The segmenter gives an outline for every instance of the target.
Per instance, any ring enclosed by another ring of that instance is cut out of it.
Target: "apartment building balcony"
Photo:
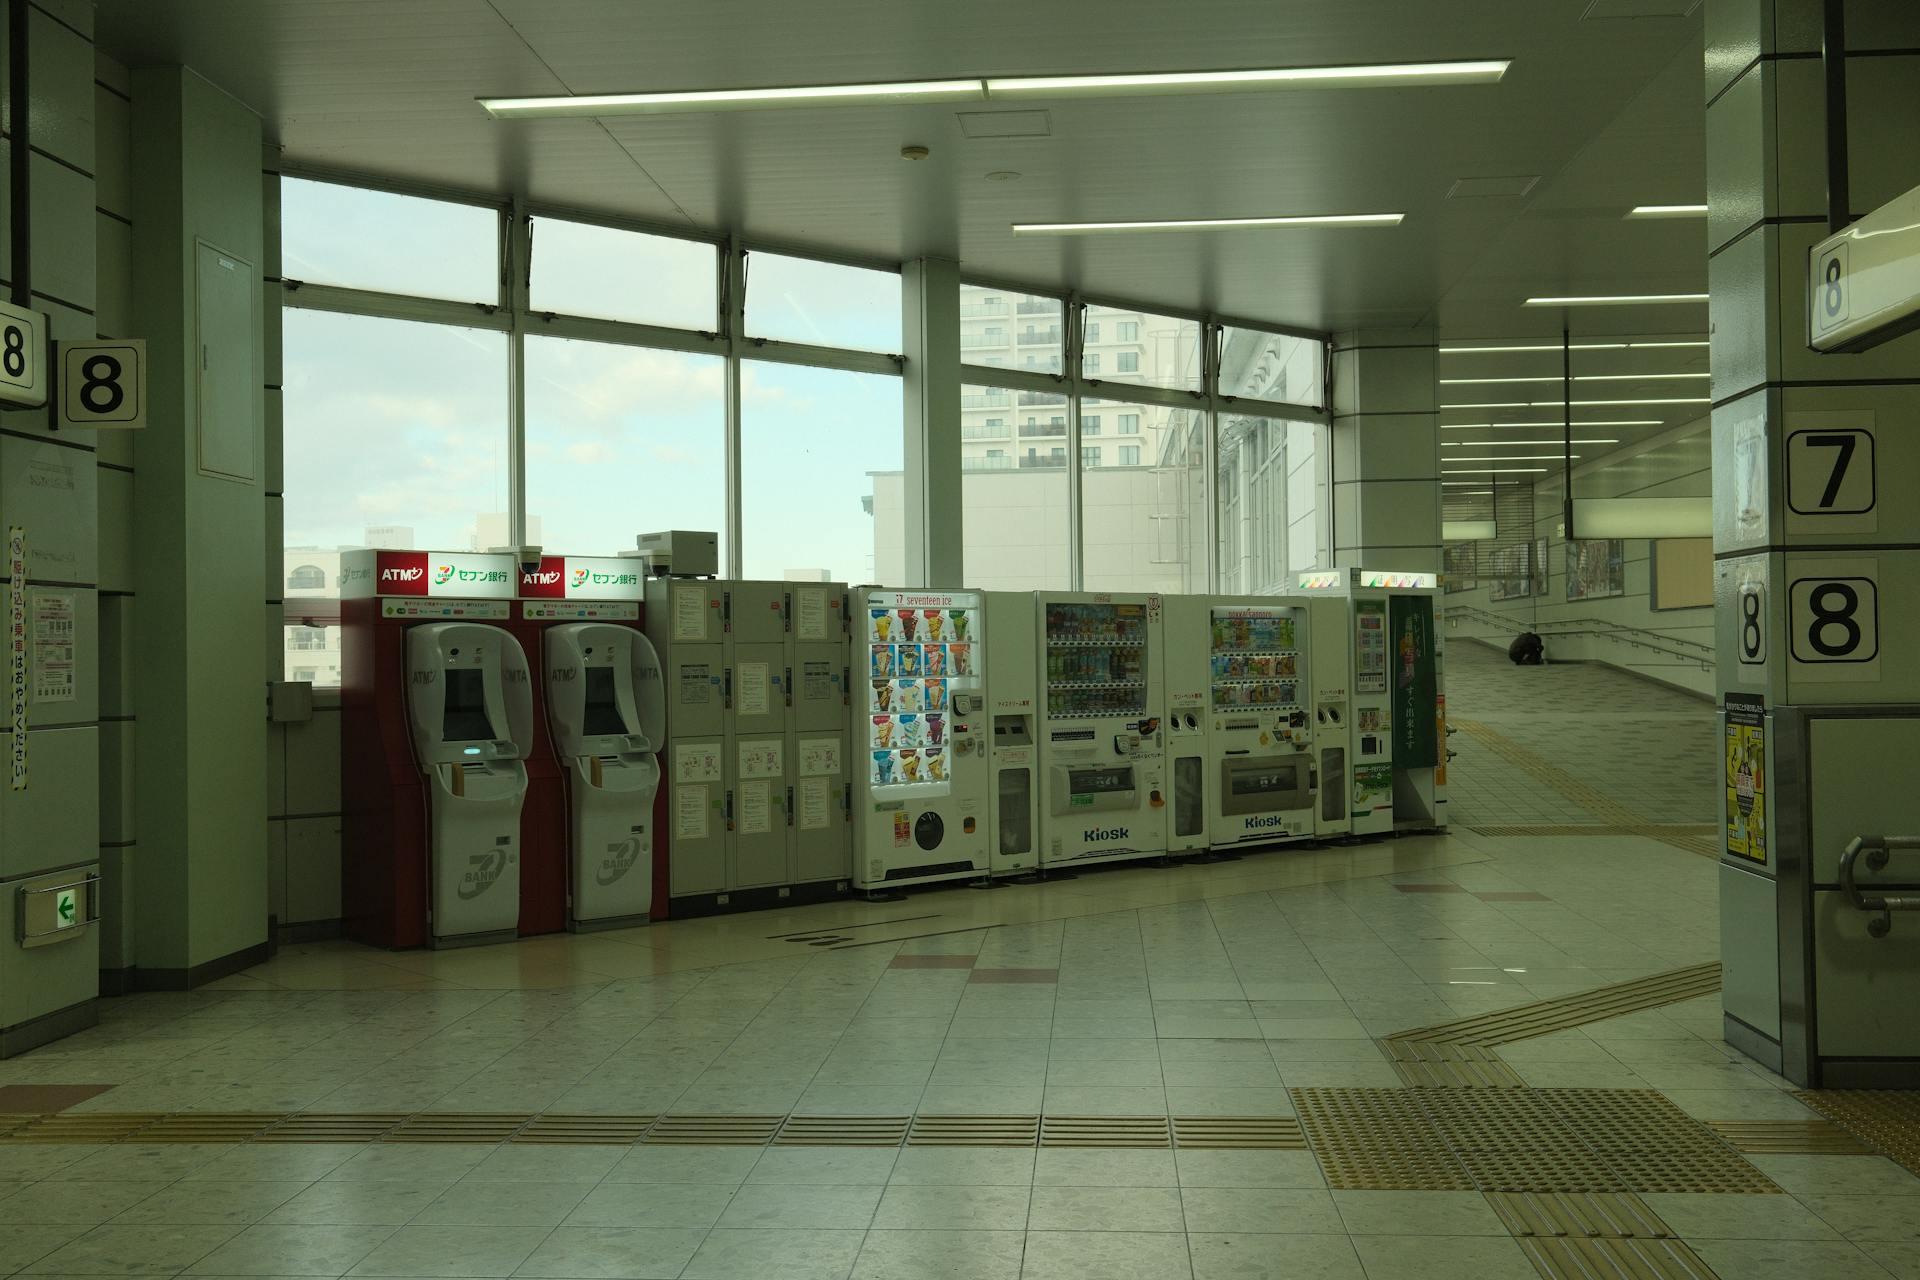
[[[1009,304],[1004,301],[992,302],[964,303],[960,308],[960,316],[964,318],[1006,316],[1010,314]],[[1024,311],[1025,304],[1021,304]]]
[[[1053,437],[1064,438],[1066,434],[1066,426],[1064,422],[1055,422],[1042,424],[1022,424],[1019,429],[1019,435],[1024,438],[1033,437],[1048,438]]]
[[[1069,399],[1065,393],[1022,391],[1018,393],[1018,403],[1022,406],[1034,406],[1065,405]]]
[[[1012,393],[1004,390],[979,393],[962,394],[962,409],[979,408],[1011,407],[1012,402]]]
[[[1045,330],[1035,330],[1023,332],[1016,335],[1017,345],[1058,345],[1061,339],[1061,330],[1057,327],[1051,327]]]
[[[998,456],[962,457],[962,472],[995,471],[1014,470],[1015,459],[1004,455]]]
[[[1051,314],[1058,315],[1061,309],[1061,304],[1054,301],[1029,299],[1020,301],[1017,305],[1017,313],[1021,315],[1036,314],[1042,315]]]
[[[1007,440],[1012,438],[1012,431],[1008,424],[962,424],[962,440]]]
[[[1068,463],[1065,454],[1059,455],[1043,455],[1022,456],[1017,459],[1019,469],[1064,469]]]

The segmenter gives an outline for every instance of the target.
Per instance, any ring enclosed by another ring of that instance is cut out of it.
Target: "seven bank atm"
[[[666,739],[666,695],[660,660],[648,637],[629,626],[599,621],[554,626],[544,634],[545,698],[555,750],[565,773],[569,798],[570,927],[578,930],[644,922],[651,910],[653,884],[653,808],[661,773],[656,754]]]
[[[416,760],[427,782],[430,939],[436,947],[514,938],[520,911],[520,816],[528,780],[524,761],[533,740],[532,692],[526,656],[518,641],[502,628],[475,622],[443,622],[417,626],[407,632],[408,709]]]

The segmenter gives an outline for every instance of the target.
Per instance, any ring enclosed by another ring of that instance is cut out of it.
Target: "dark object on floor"
[[[1518,635],[1508,648],[1508,658],[1517,665],[1542,665],[1544,661],[1544,646],[1540,636],[1530,631]]]

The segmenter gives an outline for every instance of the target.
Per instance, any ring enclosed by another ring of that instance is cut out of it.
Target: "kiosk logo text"
[[[1265,816],[1251,816],[1244,819],[1244,830],[1255,830],[1285,826],[1286,818],[1281,815],[1267,815]]]
[[[1130,836],[1130,829],[1126,827],[1106,829],[1090,829],[1085,834],[1085,840],[1096,842],[1107,842],[1125,840]]]

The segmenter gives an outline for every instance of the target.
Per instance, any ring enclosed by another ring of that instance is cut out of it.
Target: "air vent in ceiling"
[[[1596,20],[1687,17],[1699,7],[1701,0],[1592,0],[1582,16],[1582,20]]]
[[[1502,197],[1506,198],[1526,196],[1539,181],[1539,175],[1512,175],[1463,178],[1456,180],[1448,193],[1448,199],[1490,198]]]
[[[1047,110],[1011,110],[1003,111],[956,112],[963,134],[969,138],[1005,138],[1046,137],[1051,135],[1050,114]]]

